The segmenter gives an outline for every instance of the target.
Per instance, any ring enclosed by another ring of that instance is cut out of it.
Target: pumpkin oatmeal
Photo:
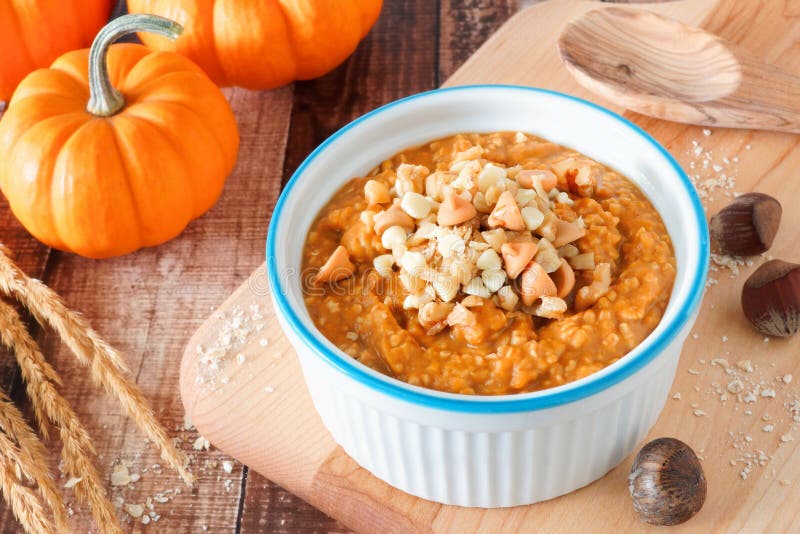
[[[569,383],[610,365],[634,348],[657,326],[667,305],[676,271],[670,238],[657,211],[632,182],[580,153],[525,133],[504,132],[487,134],[461,134],[400,152],[364,177],[351,180],[337,192],[312,224],[303,252],[305,301],[313,322],[324,335],[348,354],[374,369],[408,383],[449,392],[488,395],[530,392]]]

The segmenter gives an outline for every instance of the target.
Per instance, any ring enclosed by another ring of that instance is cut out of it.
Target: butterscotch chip
[[[550,275],[557,289],[557,296],[563,299],[567,297],[575,286],[575,278],[574,271],[566,260],[562,258],[560,267]]]
[[[556,224],[556,235],[555,240],[551,243],[557,248],[566,245],[575,241],[584,236],[586,232],[584,228],[575,223],[567,222],[559,219]]]
[[[373,206],[390,202],[391,198],[388,186],[382,182],[375,180],[370,180],[365,183],[364,190],[365,199],[369,206]]]
[[[517,174],[516,179],[521,186],[534,189],[536,181],[547,193],[557,185],[557,176],[552,172],[548,170],[538,169],[532,170],[522,170]]]
[[[393,226],[399,226],[408,230],[413,230],[415,227],[414,219],[402,210],[399,204],[394,204],[386,210],[373,216],[374,224],[373,229],[378,236],[382,235],[385,230]]]
[[[517,242],[515,243],[506,243],[502,245],[501,252],[506,272],[509,278],[513,279],[517,278],[528,265],[535,255],[538,248],[537,244],[530,242]]]
[[[504,191],[500,196],[495,207],[491,213],[488,220],[489,225],[493,227],[502,227],[514,231],[520,231],[525,230],[526,226],[519,208],[512,193],[508,191]]]
[[[556,286],[545,270],[537,262],[531,262],[521,275],[520,288],[523,303],[527,306],[533,305],[536,300],[544,296],[555,296],[557,292]]]
[[[437,216],[437,221],[440,226],[455,226],[466,222],[477,216],[477,211],[473,204],[459,195],[452,191],[445,194],[444,200],[440,206]]]
[[[346,247],[339,245],[318,272],[314,278],[314,284],[327,283],[337,281],[347,278],[353,275],[355,271],[355,267],[350,260],[349,254]]]

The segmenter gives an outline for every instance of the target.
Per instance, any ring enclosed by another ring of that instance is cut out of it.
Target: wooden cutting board
[[[445,506],[412,497],[386,485],[358,466],[332,440],[313,409],[295,355],[273,317],[263,264],[207,321],[189,342],[182,364],[181,391],[187,413],[201,433],[217,447],[356,530],[363,532],[398,532],[645,531],[651,528],[639,522],[632,511],[626,483],[630,457],[599,481],[569,495],[536,505],[509,509],[483,510]],[[739,305],[740,288],[747,275],[765,259],[757,258],[732,270],[715,265],[695,330],[686,343],[673,389],[677,398],[670,401],[649,437],[673,436],[690,443],[703,458],[709,493],[704,509],[680,531],[787,531],[800,529],[800,424],[793,422],[792,403],[800,397],[800,361],[797,357],[798,339],[764,341],[743,318]],[[713,214],[737,192],[756,190],[773,194],[784,203],[782,227],[770,254],[791,261],[800,261],[800,210],[792,208],[800,192],[800,136],[738,130],[706,130],[625,113],[664,144],[699,183],[708,213]],[[564,24],[590,9],[608,9],[608,4],[586,1],[555,0],[526,9],[508,22],[446,82],[447,86],[481,83],[500,83],[539,86],[598,100],[575,83],[560,64],[555,43]],[[800,0],[687,0],[636,7],[659,12],[717,33],[785,69],[800,75]],[[738,381],[744,386],[741,394],[726,393],[727,384]],[[241,153],[242,158],[259,158],[258,154]],[[611,102],[598,102],[620,112]]]

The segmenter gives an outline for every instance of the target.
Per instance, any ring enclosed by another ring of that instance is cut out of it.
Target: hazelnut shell
[[[760,266],[746,281],[742,290],[741,302],[744,313],[758,331],[765,335],[781,337],[785,337],[795,334],[800,328],[800,265],[777,260],[771,260]]]
[[[703,506],[707,490],[707,485],[701,464],[691,447],[674,438],[659,438],[648,443],[640,450],[635,459],[628,478],[629,489],[635,510],[645,522],[656,525],[675,525],[685,522],[696,514]]]
[[[762,253],[770,248],[778,230],[782,213],[782,207],[778,200],[768,195],[761,193],[747,193],[737,198],[710,219],[709,230],[720,251],[724,254],[739,256],[750,256]]]

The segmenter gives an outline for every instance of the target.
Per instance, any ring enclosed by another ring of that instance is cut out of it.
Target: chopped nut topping
[[[590,285],[582,287],[576,295],[575,302],[576,309],[580,310],[584,310],[592,306],[596,301],[607,293],[610,287],[611,275],[610,264],[606,263],[599,264],[594,272],[594,277],[593,281]]]
[[[360,221],[374,232],[387,252],[372,259],[376,275],[400,282],[403,308],[418,310],[419,324],[431,334],[453,325],[474,326],[475,314],[468,309],[483,306],[489,299],[506,311],[520,310],[544,318],[560,318],[569,307],[567,298],[574,293],[574,309],[579,311],[587,308],[608,292],[610,285],[610,263],[595,264],[594,252],[582,253],[574,243],[587,234],[583,219],[563,220],[557,214],[574,213],[569,207],[577,196],[590,196],[598,185],[604,167],[578,155],[552,163],[552,169],[523,169],[486,161],[484,147],[471,146],[456,154],[450,168],[431,171],[423,165],[399,164],[393,177],[377,176],[364,184],[364,196],[367,207],[360,215]],[[353,274],[354,267],[344,246],[338,248],[317,275],[315,282],[339,280]],[[576,290],[577,277],[575,271],[590,271],[592,283]]]

